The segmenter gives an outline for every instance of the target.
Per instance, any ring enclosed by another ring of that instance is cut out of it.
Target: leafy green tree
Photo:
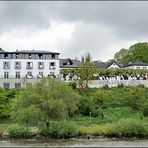
[[[130,61],[134,61],[138,60],[143,62],[148,63],[148,43],[146,42],[139,43],[141,42],[137,43],[133,45],[131,45],[129,49],[122,49],[118,52],[116,53],[114,57],[115,61],[116,61],[120,62],[124,64],[130,62]]]
[[[118,61],[124,63],[124,60],[125,58],[128,54],[128,50],[123,48],[124,49],[122,49],[118,52],[116,53],[114,57],[115,61]]]
[[[129,52],[133,58],[133,60],[138,60],[148,63],[148,43],[144,42],[142,43],[138,43],[133,45],[129,48]]]
[[[65,119],[74,114],[77,109],[80,97],[74,90],[70,87],[66,83],[56,79],[50,78],[44,78],[37,82],[36,84],[32,85],[27,85],[26,88],[22,89],[17,97],[13,103],[12,112],[12,117],[18,121],[27,125],[33,125],[39,123],[44,123],[48,129],[49,125],[50,127],[50,120],[56,120]]]
[[[76,68],[76,73],[78,77],[78,80],[77,81],[79,85],[79,88],[88,88],[88,84],[89,80],[92,80],[94,76],[92,75],[95,73],[96,69],[93,63],[92,61],[91,63],[91,58],[90,53],[86,53],[86,55],[81,57],[81,62],[77,69]]]

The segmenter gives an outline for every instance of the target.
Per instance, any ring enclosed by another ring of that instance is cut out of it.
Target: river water
[[[77,140],[75,139],[73,140],[31,140],[7,141],[1,141],[0,143],[0,147],[55,147],[53,146],[58,147],[148,147],[148,140],[120,140],[102,139],[97,139],[93,140],[81,139]]]

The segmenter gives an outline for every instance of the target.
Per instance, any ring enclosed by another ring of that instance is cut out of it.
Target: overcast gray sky
[[[37,49],[48,50],[57,52],[61,52],[60,58],[68,58],[66,57],[74,58],[78,57],[78,58],[86,52],[90,52],[92,56],[93,60],[99,60],[106,61],[109,59],[113,58],[114,54],[122,48],[127,48],[131,45],[138,42],[147,42],[148,36],[148,2],[132,1],[118,1],[103,1],[68,1],[34,1],[28,2],[30,1],[22,2],[15,1],[4,2],[0,1],[0,47],[7,51],[21,50],[28,49]]]

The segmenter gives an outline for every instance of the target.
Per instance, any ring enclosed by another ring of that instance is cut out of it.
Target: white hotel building
[[[18,50],[14,52],[10,52],[2,51],[0,53],[0,87],[5,88],[14,88],[23,87],[28,83],[33,83],[38,79],[43,77],[52,76],[58,77],[60,71],[59,68],[59,53],[46,51],[32,50],[24,50],[18,51]]]

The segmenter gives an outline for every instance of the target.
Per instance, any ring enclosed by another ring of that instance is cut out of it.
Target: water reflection
[[[38,147],[36,146],[43,147],[54,147],[52,146],[59,147],[91,147],[89,146],[94,147],[147,147],[148,145],[148,140],[118,140],[100,139],[90,140],[82,139],[80,140],[38,140],[36,141],[32,140],[28,140],[10,141],[1,141],[0,143],[0,147],[29,147]]]

